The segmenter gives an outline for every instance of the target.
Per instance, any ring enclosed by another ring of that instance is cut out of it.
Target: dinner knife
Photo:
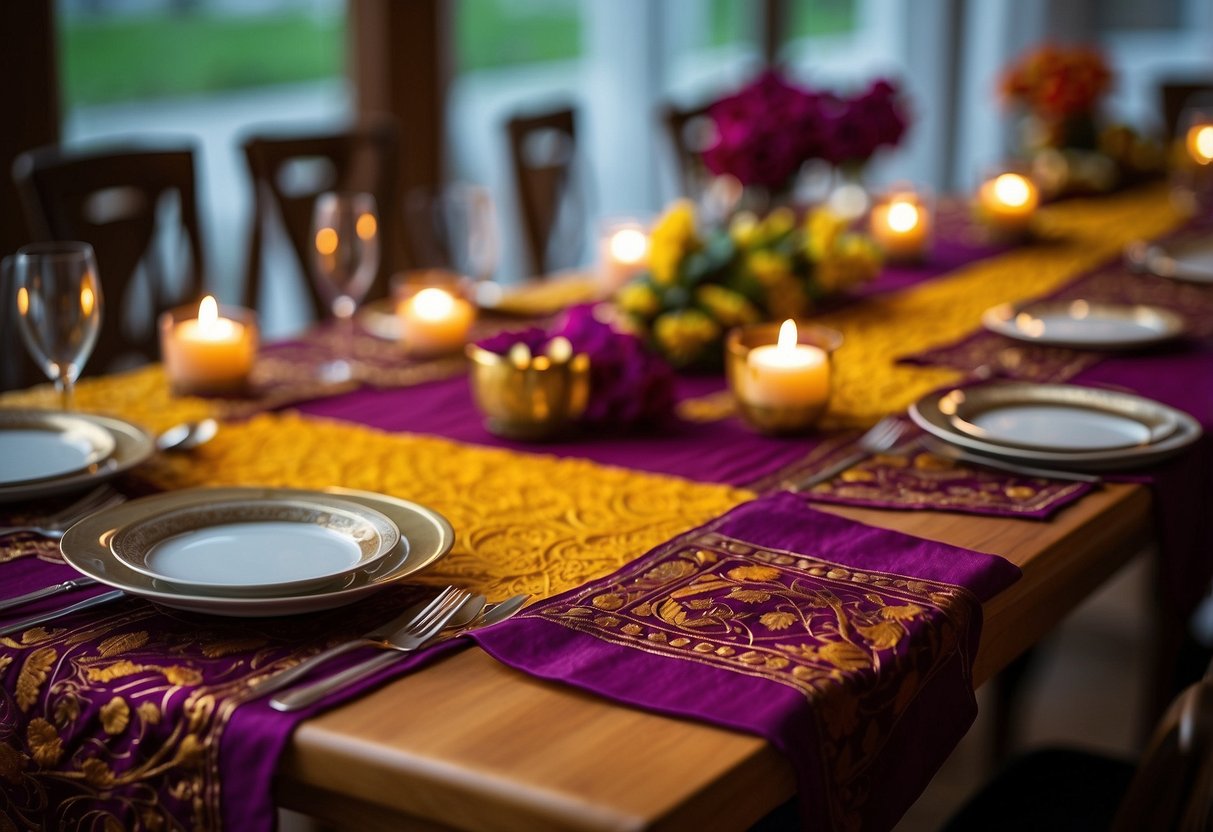
[[[92,586],[98,583],[96,579],[85,577],[80,577],[49,586],[12,598],[0,601],[0,611],[11,609],[44,598],[71,591],[75,589]]]
[[[7,636],[56,619],[70,614],[108,603],[127,597],[125,592],[118,590],[113,590],[57,610],[28,618],[0,628],[0,636]]]

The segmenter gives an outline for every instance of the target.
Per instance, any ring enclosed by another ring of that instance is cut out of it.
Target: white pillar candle
[[[459,351],[466,344],[469,331],[475,317],[475,310],[471,303],[442,289],[431,287],[421,290],[401,302],[397,309],[402,325],[404,345],[409,352],[420,354],[436,354]]]
[[[900,192],[889,195],[873,206],[870,218],[870,234],[890,259],[899,260],[921,259],[926,253],[930,240],[932,221],[929,209],[922,199],[915,192]]]
[[[257,350],[257,331],[250,312],[243,310],[250,321],[248,325],[221,315],[214,297],[208,295],[200,302],[197,317],[174,321],[169,319],[162,330],[162,357],[166,374],[174,390],[179,393],[208,395],[235,394],[245,389]]]
[[[827,353],[818,347],[797,343],[798,334],[794,320],[786,320],[781,327],[777,344],[756,347],[748,352],[745,397],[750,404],[765,407],[803,407],[828,401],[830,385],[830,367]]]
[[[1005,235],[1019,235],[1025,233],[1029,228],[1040,198],[1038,189],[1034,182],[1020,174],[1007,172],[984,181],[978,190],[977,205],[980,217],[992,230]]]
[[[649,253],[649,237],[638,223],[625,222],[608,225],[600,236],[599,247],[599,278],[605,293],[612,294],[632,279],[648,269]]]

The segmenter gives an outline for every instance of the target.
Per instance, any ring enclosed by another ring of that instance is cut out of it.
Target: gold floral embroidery
[[[58,655],[54,648],[46,647],[35,650],[28,655],[24,663],[16,684],[16,701],[22,711],[28,711],[36,701],[41,689]]]
[[[122,733],[129,723],[130,711],[129,706],[122,697],[115,697],[101,707],[100,718],[103,729],[107,734],[114,735]]]
[[[11,784],[16,784],[20,782],[22,769],[24,768],[26,758],[21,752],[9,745],[0,741],[0,779]]]
[[[147,643],[149,637],[147,631],[121,634],[104,639],[98,646],[99,655],[106,658],[138,649]]]
[[[62,754],[62,745],[61,740],[54,726],[43,718],[34,718],[29,724],[27,730],[27,742],[33,754],[34,761],[41,766],[48,767],[57,763]]]
[[[97,682],[107,682],[117,678],[142,672],[145,668],[128,660],[121,660],[102,667],[89,667],[86,672],[88,679]]]

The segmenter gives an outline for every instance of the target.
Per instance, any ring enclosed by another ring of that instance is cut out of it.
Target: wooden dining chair
[[[584,246],[584,229],[586,214],[582,184],[576,174],[576,120],[574,108],[561,107],[547,111],[513,116],[505,123],[529,270],[535,278],[576,264]]]
[[[1199,103],[1207,106],[1213,111],[1213,78],[1204,81],[1191,79],[1177,80],[1163,80],[1158,87],[1159,102],[1161,109],[1166,140],[1174,139],[1178,131],[1180,119],[1186,107]]]
[[[1065,749],[1042,750],[1021,757],[967,803],[944,828],[944,832],[997,832],[1015,829],[1127,832],[1150,829],[1207,832],[1213,825],[1213,680],[1208,675],[1182,692],[1163,716],[1137,765],[1095,753]]]
[[[32,233],[41,240],[80,240],[90,243],[95,251],[105,304],[105,319],[86,370],[95,373],[153,360],[159,355],[156,319],[161,312],[197,295],[205,272],[197,205],[193,148],[185,145],[150,148],[126,146],[76,150],[50,146],[22,153],[14,162],[13,175]],[[176,222],[166,219],[174,201],[176,205]]]
[[[242,144],[254,190],[254,209],[242,303],[255,309],[261,305],[266,279],[264,248],[267,231],[276,223],[283,231],[298,264],[310,305],[319,320],[330,315],[329,307],[311,279],[311,228],[316,197],[327,191],[356,191],[374,194],[379,214],[381,261],[379,271],[369,293],[372,297],[386,293],[386,278],[394,264],[395,188],[397,176],[399,129],[394,119],[380,116],[344,130],[309,135],[260,133],[248,136]],[[289,280],[290,276],[274,272],[273,280]]]
[[[708,104],[684,108],[668,102],[660,109],[660,118],[674,164],[674,182],[680,196],[696,199],[701,195],[710,177],[710,173],[702,161],[701,154],[706,147],[715,129],[708,113]]]

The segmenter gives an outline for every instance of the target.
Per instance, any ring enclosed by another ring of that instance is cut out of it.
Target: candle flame
[[[19,314],[24,316],[28,314],[29,306],[29,295],[26,287],[19,287],[17,294],[17,303]]]
[[[1027,179],[1019,174],[1009,173],[1000,174],[995,180],[993,187],[994,194],[999,201],[1008,206],[1018,207],[1028,204],[1031,194],[1031,186]]]
[[[1187,140],[1189,151],[1194,159],[1200,164],[1205,165],[1213,162],[1213,125],[1204,124],[1194,126],[1188,131]]]
[[[199,304],[198,323],[199,328],[203,331],[212,330],[215,326],[219,317],[217,302],[213,296],[207,294]]]
[[[919,224],[919,209],[912,203],[904,201],[897,201],[890,204],[888,212],[888,225],[891,230],[900,233],[905,233],[914,229]]]
[[[82,284],[80,294],[80,306],[82,312],[86,317],[92,315],[96,302],[96,296],[90,280],[86,279],[86,281]]]
[[[377,230],[377,221],[373,213],[365,212],[358,217],[356,224],[356,233],[359,238],[364,241],[372,239],[375,235]]]
[[[777,343],[777,349],[781,352],[786,352],[794,349],[798,342],[798,332],[796,324],[791,318],[784,321],[780,328]]]
[[[331,255],[336,251],[338,243],[338,236],[335,229],[328,227],[324,227],[317,231],[315,237],[315,245],[318,252],[322,255]]]
[[[413,310],[421,318],[432,321],[448,318],[454,309],[455,303],[454,298],[447,292],[437,288],[426,288],[417,293],[413,300]]]
[[[611,238],[609,244],[610,253],[616,261],[627,264],[635,264],[641,262],[647,253],[649,244],[647,236],[640,229],[626,228],[615,233]]]

